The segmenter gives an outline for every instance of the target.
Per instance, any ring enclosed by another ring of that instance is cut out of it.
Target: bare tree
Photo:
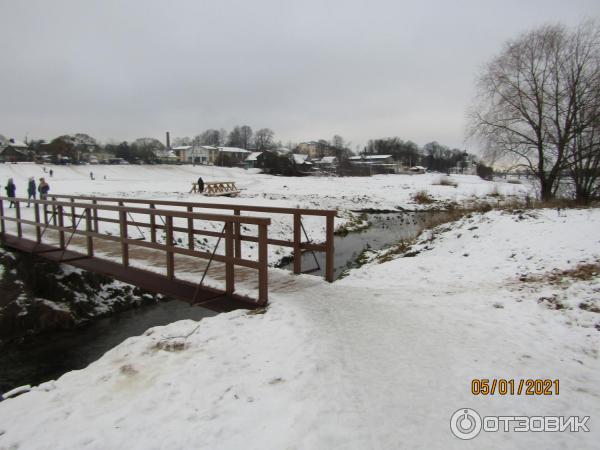
[[[252,139],[253,132],[251,127],[247,125],[245,125],[240,127],[240,138],[241,148],[248,149],[250,146]]]
[[[255,133],[255,138],[254,140],[255,146],[258,151],[262,151],[267,149],[271,147],[273,142],[274,133],[271,129],[267,128],[262,128]]]
[[[337,149],[342,149],[346,147],[346,145],[344,140],[342,136],[336,134],[336,135],[333,136],[331,146]]]
[[[192,145],[193,141],[192,138],[188,137],[176,137],[173,142],[173,146],[175,147],[180,146],[185,146]]]
[[[211,129],[207,129],[203,133],[196,136],[193,141],[193,145],[199,145],[220,146],[220,134],[219,130]]]
[[[599,184],[600,176],[600,121],[595,127],[591,127],[580,134],[572,143],[569,150],[569,173],[573,182],[574,194],[576,201],[583,203],[588,203],[594,198],[600,195],[600,188]]]
[[[591,112],[598,104],[597,90],[590,90],[590,86],[596,82],[591,65],[594,59],[592,55],[598,49],[597,32],[570,31],[560,25],[547,25],[524,34],[506,45],[502,53],[486,66],[479,78],[477,100],[470,113],[471,118],[472,134],[484,139],[494,151],[518,158],[519,163],[527,168],[539,181],[541,198],[546,201],[556,194],[563,170],[567,167],[569,147],[577,135],[590,126],[595,113],[581,116],[581,108]]]
[[[242,140],[242,135],[240,126],[235,126],[232,130],[228,135],[227,141],[227,145],[233,147],[240,147],[243,145]]]

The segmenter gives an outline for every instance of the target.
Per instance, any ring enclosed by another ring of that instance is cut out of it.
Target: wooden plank
[[[128,236],[127,222],[126,217],[126,211],[119,211],[120,229],[120,234],[119,239],[121,247],[121,251],[122,263],[123,267],[129,267],[129,251],[128,244],[126,240]]]
[[[167,215],[166,220],[166,257],[167,277],[170,281],[174,278],[175,268],[174,268],[173,237],[173,218]]]
[[[187,219],[188,243],[188,248],[192,250],[194,249],[194,236],[195,236],[193,232],[194,230],[194,225],[192,217]],[[193,209],[192,205],[187,207],[188,212],[192,213]]]
[[[71,208],[71,212],[72,228],[75,229],[76,227],[76,214],[75,207],[72,206]],[[75,199],[71,199],[71,203],[75,203]]]
[[[328,216],[326,220],[326,273],[325,277],[327,281],[332,282],[335,280],[334,275],[334,216]]]
[[[98,211],[97,209],[93,209],[94,225],[94,230],[95,232],[99,232],[99,222]],[[92,204],[97,205],[97,200],[93,200],[92,203]]]
[[[201,213],[191,213],[184,211],[180,211],[156,209],[151,211],[147,208],[137,208],[121,206],[99,205],[95,205],[87,203],[76,203],[74,207],[84,208],[88,207],[94,209],[118,212],[123,211],[133,214],[139,214],[169,216],[180,218],[191,218],[199,220],[217,221],[224,222],[230,221],[257,225],[261,223],[269,225],[272,219],[262,217],[248,216],[238,217],[230,215]],[[31,200],[32,203],[36,202],[40,204],[48,204],[57,207],[57,206],[70,207],[72,203],[47,200]],[[15,201],[26,202],[29,201],[24,198],[16,198]],[[0,197],[6,200],[6,197]]]
[[[242,258],[241,241],[242,236],[241,231],[241,225],[238,221],[235,224],[235,256],[238,258]],[[234,211],[234,215],[238,216],[240,215],[240,211],[239,209],[235,209]]]
[[[0,223],[0,231],[3,235],[6,231],[6,227],[4,217],[4,202],[1,198],[0,201],[0,218],[1,216]]]
[[[65,250],[65,234],[63,210],[63,206],[57,206],[56,210],[58,219],[59,235],[60,248]]]
[[[189,202],[170,200],[158,200],[153,203],[162,206],[178,206],[183,207],[192,205],[196,208],[215,209],[223,209],[230,210],[237,209],[248,212],[260,212],[282,214],[292,214],[297,211],[302,215],[327,216],[337,216],[337,210],[310,209],[296,208],[272,207],[237,204],[223,204],[211,203]],[[147,204],[148,200],[136,199],[127,199],[111,197],[81,196],[57,195],[56,198],[74,198],[80,200],[92,200],[117,203],[115,202],[124,201],[124,203],[139,204]]]
[[[89,233],[93,232],[93,226],[91,210],[88,207],[85,211],[86,225],[86,231]],[[94,256],[93,244],[93,240],[92,236],[88,234],[86,237],[87,254],[90,258]]]
[[[225,226],[225,254],[226,258],[232,258],[232,260],[234,256],[233,227],[233,223],[227,222]],[[226,262],[225,267],[226,293],[233,294],[235,287],[235,279],[234,264],[231,262]]]
[[[156,243],[156,216],[152,214],[150,216],[150,222],[151,238],[151,242]],[[150,206],[151,209],[156,209],[155,204],[151,203]]]
[[[293,216],[293,268],[294,274],[300,274],[302,270],[301,269],[301,262],[302,258],[301,247],[301,215],[296,212]]]
[[[35,224],[36,234],[36,242],[40,243],[41,241],[41,236],[42,238],[41,232],[40,211],[39,204],[34,204],[34,214],[36,225]]]
[[[259,243],[258,247],[259,253],[258,257],[259,263],[259,290],[258,299],[259,303],[265,305],[268,301],[268,257],[267,234],[267,229],[266,225],[259,225],[258,236],[259,234]]]
[[[22,232],[21,215],[20,207],[20,203],[19,201],[15,201],[15,209],[17,222],[17,232],[19,237],[22,237],[23,233]]]

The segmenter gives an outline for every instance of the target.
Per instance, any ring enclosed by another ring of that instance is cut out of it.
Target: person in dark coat
[[[202,178],[200,176],[197,181],[197,186],[199,194],[200,193],[202,193],[204,189],[204,183]]]
[[[38,191],[40,194],[40,199],[44,200],[46,198],[50,188],[49,184],[46,182],[44,178],[40,178],[39,180]]]
[[[6,193],[8,198],[14,198],[15,196],[16,191],[16,187],[14,183],[12,178],[9,178],[6,186],[5,187]],[[15,202],[11,200],[9,205],[9,209],[15,206]]]
[[[27,193],[28,191],[28,199],[29,201],[32,197],[35,201],[36,197],[36,186],[35,184],[34,177],[30,177],[29,180]],[[30,207],[30,202],[28,202],[28,207]]]

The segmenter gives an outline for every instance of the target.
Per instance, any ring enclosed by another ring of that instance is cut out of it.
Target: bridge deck
[[[121,264],[110,260],[93,257],[88,257],[85,253],[81,253],[71,250],[62,251],[55,246],[44,243],[37,244],[35,241],[6,234],[4,238],[5,245],[15,249],[30,253],[35,253],[48,259],[58,262],[63,262],[85,270],[109,276],[124,282],[132,284],[144,289],[198,305],[217,312],[225,312],[237,309],[255,309],[261,306],[251,299],[236,295],[228,295],[219,290],[204,286],[198,289],[197,284],[182,279],[170,279],[161,274],[129,266],[125,267]]]

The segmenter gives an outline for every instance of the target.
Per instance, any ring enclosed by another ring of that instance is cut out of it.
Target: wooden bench
[[[206,196],[233,196],[238,195],[241,191],[236,187],[235,182],[231,181],[208,181],[204,183],[204,189],[203,194]],[[192,183],[192,190],[189,192],[198,192],[198,187],[197,183]]]

